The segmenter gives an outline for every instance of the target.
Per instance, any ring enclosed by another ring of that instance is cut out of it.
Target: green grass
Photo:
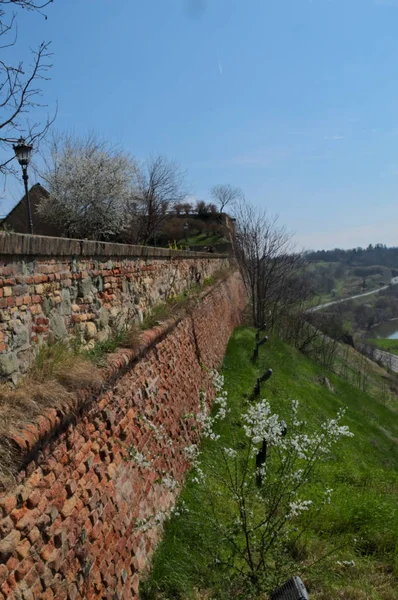
[[[398,339],[388,339],[379,338],[375,339],[368,339],[366,342],[380,349],[396,355],[398,355]]]
[[[218,244],[224,244],[229,241],[223,236],[219,234],[214,234],[208,235],[205,233],[201,233],[188,237],[188,239],[182,237],[177,244],[185,244],[189,246],[207,246],[212,245],[214,246]]]
[[[286,554],[286,563],[295,563],[290,574],[301,574],[308,588],[311,600],[345,599],[350,600],[398,600],[398,404],[383,405],[381,393],[371,397],[331,373],[327,373],[316,364],[279,340],[272,340],[260,349],[260,358],[256,366],[250,360],[254,345],[255,332],[247,328],[238,328],[229,342],[223,372],[233,419],[241,412],[242,396],[251,392],[257,376],[269,367],[273,367],[274,375],[263,387],[263,394],[283,419],[293,398],[298,400],[305,418],[311,427],[334,415],[340,407],[347,406],[347,412],[344,421],[356,436],[341,442],[330,459],[322,463],[313,486],[331,487],[334,491],[331,503],[320,516],[314,517],[304,539]],[[235,590],[230,575],[212,563],[212,546],[218,542],[213,533],[206,525],[206,515],[201,513],[201,491],[188,477],[181,496],[191,513],[172,517],[166,525],[165,534],[154,556],[153,567],[146,582],[142,586],[142,600],[250,598],[248,592]],[[335,389],[334,393],[318,382],[321,375],[327,375]],[[337,560],[355,560],[355,567],[347,568],[337,564]],[[213,452],[213,443],[206,440],[202,445],[204,454]],[[325,561],[309,566],[337,547],[341,547]],[[356,545],[347,545],[347,539],[356,537]],[[277,579],[279,573],[273,573],[269,581]],[[190,515],[195,512],[198,516],[194,523]],[[225,445],[229,442],[222,437],[219,443]]]

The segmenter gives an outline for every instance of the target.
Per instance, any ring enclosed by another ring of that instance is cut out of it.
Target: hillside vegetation
[[[309,263],[308,269],[317,292],[325,301],[349,297],[358,294],[376,289],[389,283],[398,273],[398,248],[389,248],[381,244],[370,245],[366,248],[357,248],[350,250],[344,250],[338,249],[326,251],[320,251],[307,253],[306,258]]]
[[[255,365],[251,360],[255,339],[255,330],[238,327],[230,341],[222,370],[232,419],[238,418],[258,376],[271,366],[275,373],[262,387],[261,397],[269,400],[273,410],[284,419],[293,399],[298,400],[309,429],[316,427],[327,418],[332,418],[341,407],[348,407],[344,420],[354,434],[353,438],[342,440],[329,458],[322,461],[311,483],[315,494],[327,488],[333,488],[332,501],[308,520],[305,533],[295,542],[286,542],[282,554],[270,556],[267,563],[267,591],[271,590],[294,574],[301,575],[307,586],[311,600],[398,600],[398,402],[378,389],[371,395],[362,391],[335,375],[325,372],[321,367],[281,341],[273,338],[260,349],[260,357]],[[142,598],[147,600],[260,598],[265,596],[251,595],[249,588],[238,584],[236,576],[219,561],[214,561],[214,552],[221,542],[215,529],[207,526],[204,491],[191,477],[187,478],[181,497],[187,510],[173,516],[167,524],[164,537],[154,557],[152,570],[142,588]],[[204,455],[214,453],[214,444],[232,445],[227,428],[219,424],[220,441],[216,442],[204,441],[202,445]],[[221,498],[227,520],[230,508],[227,499]]]

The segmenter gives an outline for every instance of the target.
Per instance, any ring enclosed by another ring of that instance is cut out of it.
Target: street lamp
[[[34,147],[25,143],[25,139],[21,137],[18,141],[13,147],[17,159],[22,168],[22,177],[24,182],[25,188],[25,193],[27,202],[28,214],[28,229],[30,234],[33,234],[33,227],[32,214],[29,194],[28,185],[28,177],[27,168],[30,161],[31,153]]]
[[[188,232],[189,226],[188,222],[185,222],[184,226],[184,230],[186,241],[188,241]]]

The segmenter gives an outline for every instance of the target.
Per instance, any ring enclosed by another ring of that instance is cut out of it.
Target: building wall
[[[220,269],[229,265],[229,259],[224,255],[182,251],[57,238],[0,233],[0,379],[11,379],[15,381],[26,371],[35,348],[46,341],[54,342],[75,334],[87,348],[107,338],[112,330],[128,322],[141,321],[152,306],[187,289],[195,282],[201,282]]]
[[[166,323],[141,335],[146,349],[139,360],[132,350],[121,350],[109,369],[109,381],[116,380],[100,397],[93,399],[71,424],[69,416],[49,410],[36,425],[32,424],[16,441],[26,454],[25,465],[19,476],[17,487],[0,496],[0,600],[35,599],[137,599],[140,575],[145,568],[161,533],[161,524],[142,532],[137,528],[137,521],[167,511],[175,501],[177,492],[169,489],[152,470],[138,464],[131,456],[131,450],[157,458],[157,467],[181,482],[188,467],[183,449],[198,440],[198,432],[186,415],[198,412],[200,390],[206,391],[209,403],[215,394],[209,369],[221,367],[228,340],[234,327],[239,324],[246,304],[246,294],[241,278],[236,274],[213,287],[183,320]]]

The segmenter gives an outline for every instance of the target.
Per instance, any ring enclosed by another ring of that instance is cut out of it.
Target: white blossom
[[[271,414],[271,408],[269,402],[264,399],[249,408],[247,412],[243,417],[244,423],[245,421],[244,429],[246,436],[250,438],[253,444],[258,444],[265,440],[269,446],[282,445],[282,434],[283,428],[280,422],[279,416],[276,414]],[[255,453],[256,449],[252,451]]]
[[[237,454],[236,450],[235,450],[232,448],[225,448],[224,446],[223,451],[227,456],[231,458],[235,458]]]
[[[289,511],[286,517],[288,519],[290,519],[300,515],[303,511],[308,511],[310,506],[312,505],[312,501],[310,500],[303,500],[301,501],[299,500],[295,502],[294,501],[289,503]]]

